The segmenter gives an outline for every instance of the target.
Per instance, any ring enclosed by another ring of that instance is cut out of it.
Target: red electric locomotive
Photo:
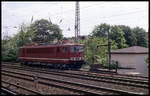
[[[19,60],[21,64],[28,64],[41,65],[45,65],[50,66],[56,68],[66,69],[71,68],[81,68],[82,64],[84,64],[84,45],[82,44],[63,44],[59,45],[48,45],[32,46],[26,46],[20,47],[19,54]]]

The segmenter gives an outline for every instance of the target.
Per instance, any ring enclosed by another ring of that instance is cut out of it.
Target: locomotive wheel
[[[63,65],[59,65],[59,69],[63,69]]]
[[[66,69],[66,64],[62,64],[62,70]]]

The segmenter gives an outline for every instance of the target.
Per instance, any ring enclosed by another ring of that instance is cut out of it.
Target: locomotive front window
[[[83,52],[84,51],[84,47],[82,46],[73,46],[72,48],[71,46],[71,51],[72,53]]]
[[[78,52],[83,52],[84,51],[84,47],[82,46],[78,46]]]

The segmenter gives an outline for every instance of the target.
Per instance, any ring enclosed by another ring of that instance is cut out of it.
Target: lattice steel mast
[[[79,39],[80,31],[80,12],[79,1],[77,1],[76,4],[75,17],[75,42],[78,43],[79,43]]]

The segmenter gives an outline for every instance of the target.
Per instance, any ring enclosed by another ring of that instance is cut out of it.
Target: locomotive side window
[[[63,52],[67,52],[67,47],[63,47]]]

